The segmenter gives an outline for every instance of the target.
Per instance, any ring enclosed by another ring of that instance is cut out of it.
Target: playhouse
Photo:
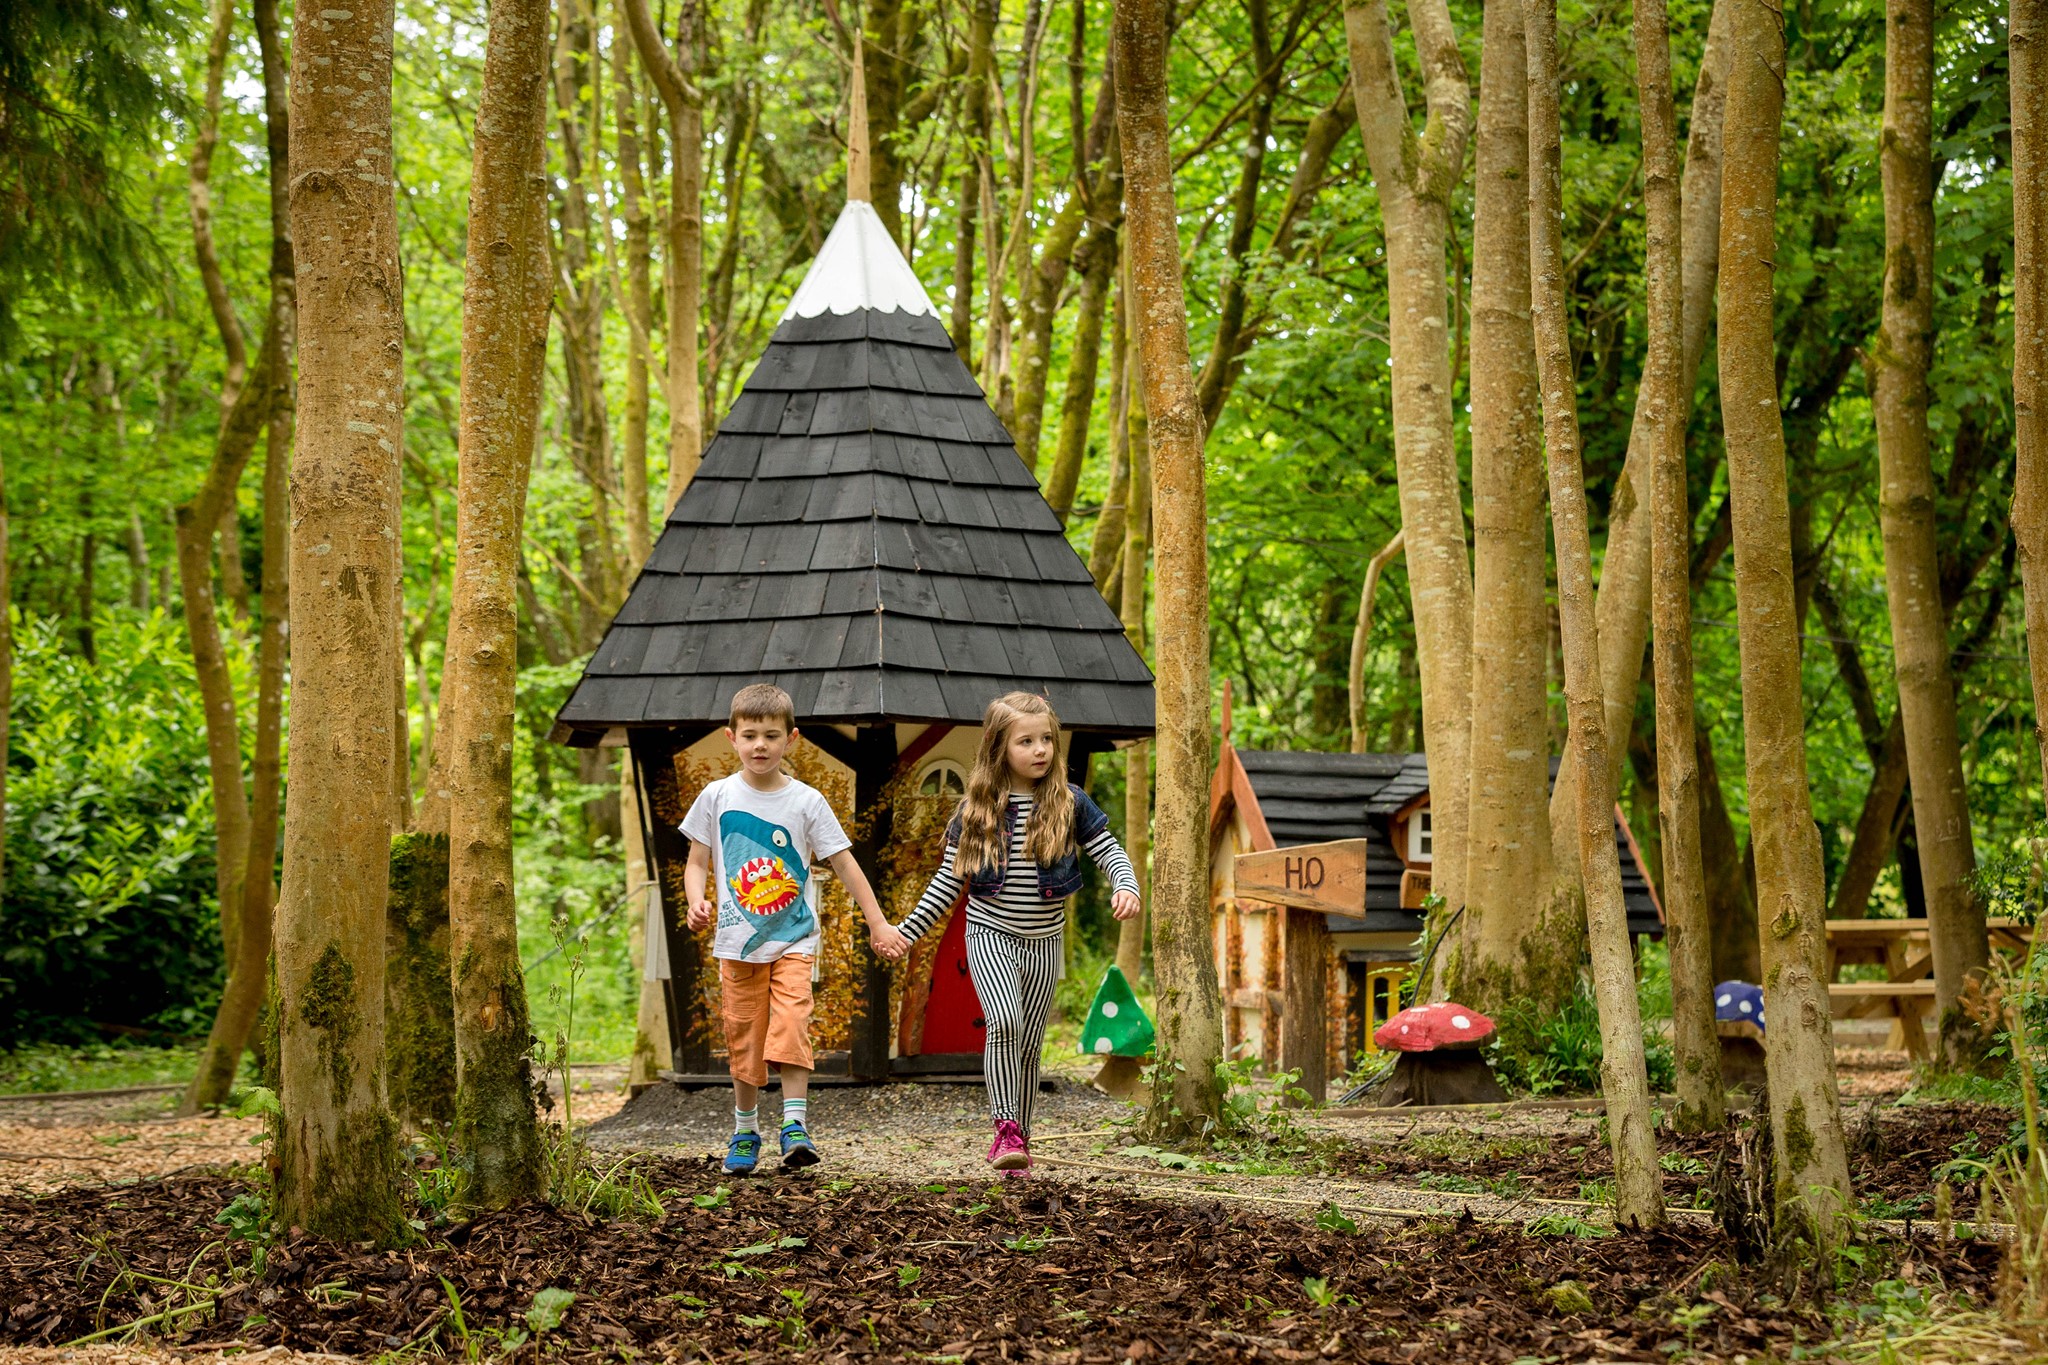
[[[1344,1070],[1360,1052],[1371,1050],[1373,1030],[1399,1009],[1398,986],[1414,960],[1433,863],[1428,762],[1422,753],[1340,753],[1242,750],[1232,743],[1226,690],[1224,732],[1210,796],[1211,909],[1227,1051],[1302,1072],[1305,1086]],[[1317,850],[1334,841],[1363,841],[1362,857],[1320,857],[1306,871],[1322,910],[1277,903],[1249,887],[1240,892],[1242,855],[1292,849]],[[1631,830],[1617,806],[1616,834],[1630,935],[1662,937],[1663,915]]]
[[[986,702],[1012,689],[1042,692],[1062,717],[1076,781],[1094,752],[1153,733],[1153,680],[949,338],[924,290],[869,203],[850,199],[654,546],[648,562],[557,718],[552,738],[574,746],[625,746],[633,757],[659,904],[675,1075],[695,1080],[724,1074],[715,1052],[718,978],[701,943],[684,928],[682,815],[703,785],[735,767],[722,733],[731,694],[748,682],[773,681],[793,696],[801,735],[790,766],[830,800],[893,919],[906,912],[939,859],[941,830],[963,788]],[[822,1079],[979,1072],[982,1041],[957,913],[895,974],[871,954],[848,896],[826,880],[814,1034]]]

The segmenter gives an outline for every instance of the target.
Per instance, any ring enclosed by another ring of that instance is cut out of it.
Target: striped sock
[[[783,1123],[794,1122],[807,1125],[807,1098],[790,1098],[783,1101]]]
[[[735,1121],[735,1135],[741,1134],[758,1133],[758,1105],[754,1108],[742,1110],[736,1107],[734,1111]]]

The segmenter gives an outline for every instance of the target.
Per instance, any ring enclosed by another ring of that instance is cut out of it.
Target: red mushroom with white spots
[[[1493,1021],[1482,1013],[1452,1001],[1414,1006],[1400,1011],[1373,1033],[1375,1046],[1400,1053],[1394,1072],[1376,1100],[1382,1106],[1493,1103],[1507,1098],[1478,1049],[1496,1031]]]

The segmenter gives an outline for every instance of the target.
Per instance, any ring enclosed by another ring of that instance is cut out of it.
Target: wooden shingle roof
[[[557,736],[600,733],[614,726],[724,724],[731,694],[751,681],[772,681],[791,693],[800,723],[978,722],[989,699],[1016,688],[1045,694],[1068,728],[1120,737],[1153,732],[1153,678],[1092,579],[899,254],[893,264],[917,295],[903,307],[873,308],[871,284],[833,296],[834,279],[815,287],[820,269],[887,283],[891,262],[861,261],[875,248],[868,205],[851,205],[710,446],[627,599],[557,719]],[[808,297],[818,304],[811,317],[795,311]]]

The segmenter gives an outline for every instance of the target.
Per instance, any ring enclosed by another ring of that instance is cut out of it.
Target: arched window
[[[954,797],[965,796],[966,776],[963,766],[957,761],[947,758],[936,758],[927,762],[920,771],[916,790],[920,796]]]

